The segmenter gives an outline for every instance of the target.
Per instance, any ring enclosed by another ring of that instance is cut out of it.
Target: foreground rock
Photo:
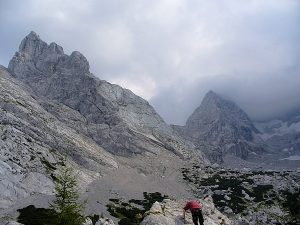
[[[152,207],[146,214],[147,215],[142,222],[141,225],[176,225],[193,224],[190,212],[186,217],[186,221],[182,220],[182,215],[183,211],[182,210],[186,202],[180,201],[175,201],[166,199],[161,203],[157,203],[159,202],[154,203]],[[203,207],[204,225],[232,225],[232,223],[226,216],[216,209],[212,201],[212,198],[208,197],[203,201],[201,201]]]

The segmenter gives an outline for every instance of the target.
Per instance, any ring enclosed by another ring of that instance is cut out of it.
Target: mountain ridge
[[[172,130],[155,111],[149,103],[140,97],[135,95],[130,91],[97,78],[89,72],[89,65],[85,57],[80,53],[75,51],[69,56],[65,55],[61,47],[55,44],[49,45],[42,41],[36,33],[32,32],[20,43],[19,50],[11,60],[8,68],[11,73],[28,85],[39,96],[52,100],[60,102],[75,110],[79,111],[86,118],[89,123],[98,124],[105,124],[106,128],[102,127],[105,130],[125,125],[131,125],[127,129],[127,134],[131,130],[135,130],[153,136],[153,130],[155,130],[154,139],[160,137],[162,133],[172,136]],[[121,143],[113,153],[122,154],[129,150]],[[112,151],[111,143],[105,146]],[[137,148],[133,147],[132,153],[137,152]],[[96,140],[100,145],[104,143],[99,140]],[[90,135],[97,139],[95,134]],[[72,78],[72,82],[67,81]],[[123,131],[118,134],[122,135]],[[97,132],[102,132],[101,129]]]
[[[128,198],[141,194],[141,190],[154,192],[158,190],[162,192],[166,190],[174,195],[188,195],[186,186],[178,181],[181,166],[191,159],[200,163],[207,162],[200,152],[196,151],[193,144],[174,134],[170,126],[164,122],[151,105],[145,100],[128,90],[95,77],[89,70],[89,63],[83,55],[76,51],[68,55],[63,52],[63,48],[54,43],[48,44],[40,39],[36,33],[32,32],[21,42],[19,49],[10,61],[8,68],[1,67],[0,86],[1,107],[0,140],[1,151],[0,160],[1,179],[5,182],[0,187],[0,214],[14,215],[16,209],[26,206],[28,202],[46,207],[45,199],[52,195],[53,183],[60,158],[64,155],[68,155],[68,162],[79,174],[80,185],[88,190],[91,197],[91,210],[106,211],[105,205],[100,205],[95,201],[107,202],[110,197],[112,188]],[[118,178],[112,183],[112,178]]]

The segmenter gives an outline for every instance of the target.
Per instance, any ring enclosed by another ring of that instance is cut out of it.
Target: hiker
[[[186,205],[183,209],[183,218],[185,221],[185,214],[187,210],[191,210],[190,211],[192,215],[194,225],[198,225],[198,220],[200,224],[200,225],[204,225],[204,221],[202,213],[202,205],[198,202],[200,201],[194,200],[189,200]]]

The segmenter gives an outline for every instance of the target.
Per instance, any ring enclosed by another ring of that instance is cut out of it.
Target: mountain
[[[0,129],[0,179],[0,215],[15,215],[16,209],[32,204],[45,207],[53,192],[53,181],[61,164],[61,158],[67,155],[68,163],[77,171],[80,184],[89,200],[88,210],[95,213],[104,212],[109,198],[115,197],[122,198],[130,198],[142,195],[144,191],[151,192],[157,191],[175,196],[182,196],[189,195],[186,185],[179,182],[180,168],[191,159],[201,164],[206,162],[201,153],[195,150],[195,146],[174,133],[171,127],[165,123],[148,102],[128,90],[95,77],[89,70],[89,64],[86,58],[80,53],[75,51],[69,55],[65,54],[62,47],[54,43],[48,44],[42,40],[35,32],[31,32],[21,43],[18,51],[11,60],[7,69],[0,67]]]
[[[88,200],[86,214],[100,214],[119,210],[121,216],[129,210],[129,217],[139,207],[145,207],[166,195],[173,199],[174,207],[169,208],[170,215],[164,211],[145,217],[145,221],[169,221],[173,224],[179,217],[179,209],[183,199],[212,195],[214,203],[219,203],[224,211],[230,212],[228,206],[235,210],[238,204],[245,207],[243,197],[252,204],[253,197],[248,196],[248,192],[258,192],[256,198],[267,196],[269,186],[268,182],[277,179],[278,193],[284,194],[281,183],[294,183],[288,187],[298,187],[298,173],[272,172],[268,171],[259,176],[260,172],[239,171],[207,166],[209,163],[203,153],[213,162],[223,163],[234,167],[239,163],[243,168],[251,162],[260,167],[268,159],[274,160],[284,156],[291,156],[299,151],[299,117],[295,116],[283,121],[255,124],[260,129],[256,128],[245,112],[232,102],[221,97],[211,91],[206,95],[201,104],[188,119],[185,126],[168,126],[148,102],[128,90],[98,78],[89,71],[89,63],[81,53],[75,51],[69,55],[65,54],[62,47],[54,43],[48,44],[32,31],[21,43],[19,49],[11,60],[7,69],[0,65],[0,223],[16,218],[17,210],[32,205],[39,207],[47,207],[53,196],[54,181],[62,164],[62,158],[67,156],[67,164],[75,169],[82,192],[82,198]],[[206,215],[211,222],[218,223],[220,218],[226,218],[216,210],[210,199],[207,209],[211,209]],[[164,201],[158,206],[168,208],[171,201]],[[263,210],[261,216],[265,218]],[[240,177],[241,181],[234,178]],[[286,162],[282,160],[274,162]]]
[[[284,119],[278,119],[265,122],[256,122],[255,125],[261,132],[261,138],[275,151],[278,156],[280,164],[290,164],[290,165],[294,164],[296,167],[299,166],[300,158],[300,113],[298,114],[289,116]]]
[[[254,125],[245,112],[234,103],[219,96],[211,90],[205,96],[201,104],[192,114],[187,120],[186,125],[182,127],[174,126],[173,127],[177,132],[191,141],[208,156],[211,162],[223,163],[226,155],[231,155],[246,160],[252,157],[260,154],[265,151],[264,147],[266,147],[259,136],[259,132]]]
[[[12,73],[14,77],[21,81],[30,87],[34,94],[38,96],[44,109],[51,113],[56,114],[58,118],[67,122],[64,116],[59,116],[61,104],[78,112],[84,119],[84,121],[74,126],[73,122],[69,123],[68,125],[90,137],[107,150],[116,155],[128,156],[141,153],[145,151],[155,152],[157,148],[167,148],[177,154],[182,155],[180,148],[184,149],[184,146],[172,136],[172,130],[145,100],[135,95],[129,90],[120,87],[99,79],[89,72],[89,64],[85,57],[80,53],[75,51],[69,56],[63,53],[63,48],[54,43],[48,44],[41,40],[37,33],[31,32],[21,43],[18,51],[9,63],[8,70]],[[83,125],[86,129],[81,129]],[[170,142],[166,141],[169,138]]]

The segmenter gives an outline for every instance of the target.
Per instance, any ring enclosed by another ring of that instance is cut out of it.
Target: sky
[[[300,106],[300,0],[146,0],[5,0],[0,0],[0,64],[6,66],[24,37],[33,29],[46,43],[55,42],[63,47],[66,55],[76,50],[85,55],[89,62],[91,72],[100,78],[129,89],[150,102],[167,123],[183,125],[188,117],[200,104],[206,92],[212,90],[224,97],[237,103],[254,120],[265,120],[277,117]]]

